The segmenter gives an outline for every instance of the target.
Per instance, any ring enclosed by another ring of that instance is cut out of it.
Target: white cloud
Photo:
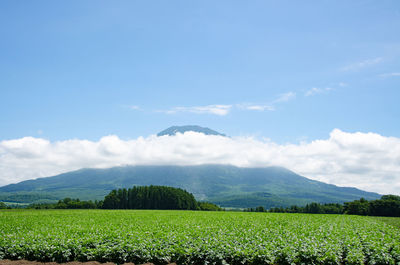
[[[229,114],[231,110],[235,108],[241,110],[264,111],[275,111],[275,105],[289,101],[295,97],[297,93],[291,92],[286,92],[288,93],[281,94],[274,100],[271,103],[263,104],[245,103],[225,105],[219,104],[200,106],[193,106],[185,107],[181,106],[175,107],[165,110],[159,110],[155,111],[168,114],[185,113],[206,114],[210,114],[222,116]]]
[[[275,109],[275,107],[271,105],[267,105],[249,104],[239,104],[236,106],[240,109],[248,110],[263,111],[274,111]]]
[[[232,105],[209,105],[205,106],[201,106],[183,107],[175,107],[169,110],[165,111],[160,111],[169,114],[174,114],[180,112],[187,112],[199,114],[212,114],[216,115],[223,116],[227,115],[230,111],[232,107]]]
[[[258,111],[272,111],[276,110],[275,105],[282,103],[287,102],[294,98],[297,94],[293,92],[288,92],[283,94],[278,95],[278,97],[270,103],[266,104],[255,104],[249,103],[237,104],[236,106],[240,109]]]
[[[294,92],[289,92],[279,95],[277,99],[273,101],[273,103],[277,103],[286,102],[292,99],[296,96],[296,93]]]
[[[383,77],[385,78],[388,77],[400,76],[400,72],[394,72],[392,73],[385,73],[378,76]]]
[[[265,105],[250,105],[246,107],[248,108],[246,109],[251,110],[257,110],[262,111],[266,110],[273,111],[275,108],[273,106]]]
[[[380,63],[383,62],[383,58],[381,57],[376,57],[378,58],[369,59],[362,61],[350,64],[345,66],[340,69],[343,71],[357,71],[367,67],[375,65]]]
[[[321,88],[314,87],[310,89],[305,92],[305,96],[312,96],[318,94],[324,93],[333,89],[333,88],[328,87],[322,88]]]
[[[317,140],[295,144],[277,144],[268,140],[259,140],[247,137],[237,137],[207,136],[203,134],[191,132],[174,136],[164,136],[160,137],[152,136],[125,141],[113,135],[103,137],[99,141],[73,140],[54,142],[39,138],[28,137],[0,142],[0,185],[19,182],[23,180],[53,175],[86,167],[102,168],[123,165],[137,165],[164,164],[187,165],[212,163],[229,164],[245,167],[283,166],[307,177],[318,180],[342,186],[354,186],[361,189],[383,193],[391,193],[400,194],[400,138],[386,137],[373,133],[347,133],[335,128],[331,133],[328,139]]]

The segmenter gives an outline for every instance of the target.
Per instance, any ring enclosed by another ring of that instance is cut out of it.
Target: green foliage
[[[344,209],[345,213],[349,214],[362,215],[381,216],[385,216],[400,217],[400,196],[394,195],[384,195],[379,200],[368,201],[362,198],[358,200],[352,202],[348,202],[344,204]]]
[[[62,200],[60,200],[56,203],[31,204],[26,208],[41,209],[97,209],[102,207],[102,201],[97,201],[93,202],[89,200],[90,201],[80,201],[80,199],[72,199],[67,197]]]
[[[346,214],[361,215],[369,215],[370,213],[370,205],[369,201],[368,201],[363,198],[359,199],[361,200],[357,200],[350,202],[346,202],[344,205],[344,210]]]
[[[346,215],[321,215],[225,212],[129,210],[53,210],[49,211],[33,210],[0,211],[0,259],[26,259],[31,260],[65,262],[74,260],[83,261],[93,261],[121,263],[130,262],[137,264],[152,262],[160,265],[174,262],[178,264],[221,264],[241,265],[272,264],[276,265],[301,264],[400,264],[400,234],[397,229],[369,217]]]
[[[381,200],[390,201],[399,201],[400,203],[400,196],[396,195],[383,195],[381,198]]]
[[[72,199],[68,197],[55,203],[30,204],[27,208],[36,209],[167,209],[190,210],[219,211],[223,210],[218,206],[208,202],[198,202],[195,200],[193,195],[181,189],[163,186],[139,186],[129,189],[112,190],[104,199],[104,201],[82,201],[79,199]]]
[[[184,190],[177,188],[162,186],[136,186],[129,189],[112,190],[105,198],[102,207],[104,209],[166,209],[189,210],[198,210],[198,205],[193,195]]]
[[[270,212],[293,213],[302,213],[325,214],[341,214],[360,215],[381,216],[385,216],[400,217],[400,196],[394,195],[384,195],[378,200],[369,201],[363,198],[350,202],[346,202],[342,205],[337,203],[323,204],[313,202],[303,207],[299,206],[293,206],[286,208],[278,207],[280,208],[274,207],[268,210]],[[254,209],[250,208],[245,211],[257,211]]]
[[[387,216],[400,217],[400,196],[392,195],[385,195],[379,200],[371,201],[370,203],[370,207],[369,209],[370,215],[379,216]]]
[[[7,205],[3,202],[0,202],[0,209],[7,209]]]
[[[294,205],[287,208],[278,207],[274,207],[267,210],[265,209],[261,206],[254,208],[249,208],[244,211],[257,212],[262,212],[283,213],[301,213],[324,214],[344,214],[343,205],[336,203],[325,204],[321,204],[313,202],[303,207]]]
[[[370,217],[373,218],[376,220],[386,223],[395,227],[400,228],[400,218],[398,217]]]
[[[222,211],[223,209],[216,205],[212,203],[208,202],[198,202],[198,209],[202,211]]]

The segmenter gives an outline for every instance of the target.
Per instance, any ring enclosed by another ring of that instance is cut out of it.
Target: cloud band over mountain
[[[374,133],[348,133],[335,128],[330,134],[329,138],[296,144],[279,144],[266,140],[261,140],[250,137],[226,137],[190,132],[173,136],[156,136],[142,137],[132,140],[123,140],[114,135],[102,137],[99,141],[77,140],[70,140],[53,142],[40,138],[27,137],[0,142],[0,185],[4,185],[38,177],[50,176],[82,168],[104,168],[121,165],[168,165],[229,164],[246,167],[283,166],[309,178],[341,186],[352,186],[369,191],[384,193],[400,194],[400,138],[382,136]]]

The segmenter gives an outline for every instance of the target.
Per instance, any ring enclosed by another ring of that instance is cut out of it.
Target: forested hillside
[[[224,207],[244,208],[262,206],[266,208],[277,207],[287,207],[293,205],[303,206],[310,202],[327,203],[341,203],[360,199],[362,197],[371,200],[381,198],[378,194],[347,187],[340,187],[305,178],[287,169],[279,167],[249,168],[244,168],[227,165],[200,165],[196,166],[133,166],[117,167],[106,169],[83,169],[62,174],[56,176],[25,181],[15,184],[0,187],[0,201],[27,203],[55,202],[66,197],[77,198],[84,200],[102,200],[111,190],[127,188],[138,186],[161,185],[184,189],[193,194],[197,200],[202,201],[206,200]]]

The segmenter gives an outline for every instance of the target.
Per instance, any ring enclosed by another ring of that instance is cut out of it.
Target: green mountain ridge
[[[190,192],[199,200],[206,200],[217,204],[223,207],[230,207],[241,208],[263,206],[267,208],[274,207],[286,207],[292,205],[304,205],[311,202],[317,202],[324,203],[352,201],[363,197],[371,200],[380,198],[379,194],[348,187],[341,187],[305,178],[287,169],[279,167],[251,168],[244,168],[227,165],[170,166],[127,166],[104,169],[82,169],[50,177],[24,181],[16,184],[11,184],[0,188],[0,201],[17,202],[25,203],[53,201],[67,197],[78,198],[82,200],[100,200],[113,189],[122,188],[127,188],[138,185],[160,185],[181,188]]]

